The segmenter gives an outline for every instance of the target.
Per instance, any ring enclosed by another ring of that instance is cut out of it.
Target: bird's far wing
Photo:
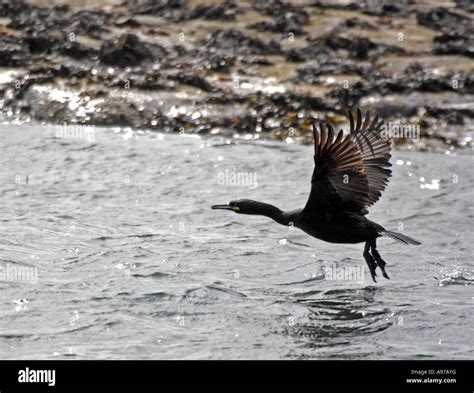
[[[318,215],[337,210],[366,214],[367,212],[364,208],[369,202],[369,188],[367,176],[364,172],[364,164],[359,150],[349,134],[344,136],[342,130],[335,136],[334,131],[331,125],[325,126],[321,123],[319,131],[313,124],[314,146],[314,155],[315,167],[313,172],[310,196],[304,210],[308,214]]]
[[[358,108],[355,122],[351,112],[349,112],[350,130],[350,135],[352,140],[356,145],[360,153],[363,163],[363,170],[367,177],[369,190],[368,201],[366,207],[373,205],[380,197],[388,182],[391,175],[391,170],[387,168],[392,167],[389,161],[391,157],[391,143],[388,137],[383,135],[383,120],[379,120],[377,115],[371,122],[371,116],[368,111],[364,120],[360,111]]]

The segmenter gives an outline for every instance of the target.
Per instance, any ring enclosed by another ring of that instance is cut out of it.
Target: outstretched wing
[[[377,201],[386,185],[391,172],[386,168],[390,166],[390,142],[381,135],[383,122],[378,122],[377,116],[371,124],[369,112],[363,122],[360,110],[358,110],[355,127],[353,115],[349,112],[349,118],[351,126],[349,135],[344,136],[342,129],[335,137],[333,126],[321,124],[319,131],[313,124],[315,168],[313,172],[311,192],[307,203],[304,209],[305,213],[318,215],[330,211],[342,211],[367,214],[366,208]]]
[[[380,197],[387,184],[392,173],[390,169],[391,165],[389,161],[391,157],[391,143],[388,136],[383,135],[383,120],[379,120],[377,114],[371,122],[371,116],[368,111],[364,120],[362,117],[361,111],[357,108],[357,116],[354,124],[353,114],[349,111],[350,131],[351,139],[355,142],[361,155],[363,163],[363,170],[367,177],[369,188],[369,200],[366,207],[373,205]]]
[[[315,166],[312,178],[312,185],[309,199],[304,209],[305,213],[321,214],[336,209],[343,211],[361,212],[369,201],[369,191],[368,180],[363,170],[363,163],[362,158],[356,145],[349,135],[344,136],[342,129],[336,137],[331,125],[325,126],[321,123],[319,132],[313,124],[314,146],[314,156]]]

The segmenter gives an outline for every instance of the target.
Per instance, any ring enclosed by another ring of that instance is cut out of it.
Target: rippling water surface
[[[288,210],[305,205],[312,168],[311,147],[271,142],[232,140],[140,133],[115,129],[95,129],[95,140],[56,138],[56,126],[0,126],[1,162],[1,245],[0,358],[159,359],[272,359],[276,358],[361,359],[474,358],[473,315],[474,300],[472,251],[473,235],[473,156],[465,153],[448,155],[408,152],[394,152],[394,176],[382,199],[371,210],[370,218],[391,229],[400,228],[424,243],[418,247],[408,247],[385,239],[378,242],[392,279],[371,283],[362,255],[362,245],[337,245],[320,242],[295,229],[280,226],[266,218],[211,210],[210,205],[244,197],[266,201]],[[341,267],[364,268],[363,280],[328,280],[327,268],[339,271]],[[29,280],[15,279],[12,273],[26,267],[33,272]],[[235,185],[230,177],[237,173],[248,173],[247,184]]]

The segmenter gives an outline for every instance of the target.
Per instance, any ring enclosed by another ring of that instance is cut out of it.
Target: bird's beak
[[[218,209],[231,210],[237,212],[241,209],[240,208],[235,206],[233,207],[232,207],[228,205],[214,205],[213,204],[212,209]]]

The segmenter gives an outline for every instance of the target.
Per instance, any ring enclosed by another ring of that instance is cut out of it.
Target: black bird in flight
[[[246,199],[232,201],[227,205],[214,205],[211,209],[224,209],[243,214],[268,216],[281,225],[292,225],[314,237],[332,243],[357,243],[366,242],[363,254],[374,282],[376,275],[376,268],[379,267],[384,277],[389,279],[385,269],[386,263],[381,257],[376,247],[377,237],[386,236],[404,244],[419,245],[420,242],[403,234],[386,230],[380,225],[366,218],[368,212],[367,208],[376,202],[385,188],[391,175],[390,164],[391,141],[383,132],[383,122],[376,115],[372,122],[368,111],[364,120],[358,108],[356,120],[349,111],[350,133],[345,136],[342,130],[336,135],[331,124],[320,123],[319,131],[313,123],[315,165],[311,181],[312,185],[309,198],[304,208],[285,213],[273,205]]]

